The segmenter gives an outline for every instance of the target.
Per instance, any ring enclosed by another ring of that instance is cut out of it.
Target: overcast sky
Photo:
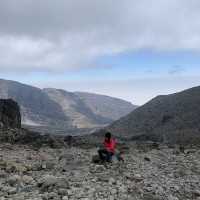
[[[0,77],[20,81],[29,84],[33,84],[39,87],[59,87],[70,91],[81,90],[114,96],[126,99],[137,104],[143,104],[158,94],[166,94],[195,86],[200,85],[200,0],[58,0],[0,0]]]

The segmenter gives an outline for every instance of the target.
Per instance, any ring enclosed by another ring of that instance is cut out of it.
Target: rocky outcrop
[[[11,99],[0,99],[0,124],[1,128],[21,128],[21,118],[20,109],[17,103]]]
[[[63,146],[63,138],[57,137],[52,136],[48,134],[45,134],[41,135],[40,133],[31,131],[24,129],[21,128],[21,118],[20,109],[17,103],[11,99],[0,99],[0,142],[2,143],[7,142],[13,144],[28,144],[35,147],[39,148],[42,146],[48,146],[52,148],[64,147]]]
[[[30,131],[26,129],[13,129],[8,128],[4,129],[0,129],[0,143],[9,143],[14,145],[16,144],[25,145],[25,144],[38,149],[42,147],[61,148],[65,145],[63,137],[50,135],[51,134],[41,134],[37,132]]]

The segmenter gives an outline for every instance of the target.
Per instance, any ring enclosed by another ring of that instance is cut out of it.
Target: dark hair
[[[109,139],[111,138],[111,133],[110,132],[106,132],[105,137]]]

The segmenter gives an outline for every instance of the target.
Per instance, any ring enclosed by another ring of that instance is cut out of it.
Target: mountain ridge
[[[124,117],[121,118],[110,125],[107,129],[119,136],[127,138],[147,140],[152,140],[162,142],[185,142],[188,140],[198,140],[200,137],[200,127],[199,123],[200,119],[200,85],[180,92],[167,95],[160,95],[154,98],[142,106],[136,109]]]
[[[69,92],[64,90],[52,88],[46,88],[42,89],[15,81],[0,79],[0,98],[5,98],[3,99],[11,98],[19,103],[22,114],[22,120],[23,124],[28,125],[41,127],[50,125],[51,127],[60,128],[64,130],[76,128],[92,128],[105,126],[115,120],[117,116],[111,117],[109,115],[98,113],[93,111],[92,107],[75,92]],[[121,104],[123,104],[126,109],[124,113],[123,106],[119,113],[118,118],[119,118],[135,108],[135,106],[123,100],[120,100]],[[116,115],[114,110],[117,110],[118,106],[115,102],[114,98],[110,97],[106,97],[112,102],[113,106],[112,112]],[[95,94],[95,98],[104,98],[104,95],[99,95]],[[100,102],[95,106],[100,107]],[[84,94],[84,92],[81,93]]]

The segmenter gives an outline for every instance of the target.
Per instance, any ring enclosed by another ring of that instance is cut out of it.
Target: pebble
[[[151,151],[138,151],[137,149],[130,147],[128,152],[124,155],[125,163],[110,163],[106,165],[94,164],[90,162],[93,154],[97,149],[84,149],[73,147],[66,150],[62,149],[66,156],[59,161],[60,151],[45,147],[39,150],[46,156],[43,160],[37,159],[37,151],[22,145],[21,146],[13,145],[11,149],[7,150],[0,143],[2,158],[0,155],[0,200],[50,200],[108,200],[148,200],[152,199],[159,200],[165,199],[170,200],[189,200],[193,198],[200,200],[200,178],[199,174],[200,162],[200,153],[194,153],[199,151],[190,150],[187,155],[181,154],[174,154],[174,152],[166,147],[164,149],[160,144],[160,149]],[[150,158],[150,163],[146,158]]]

